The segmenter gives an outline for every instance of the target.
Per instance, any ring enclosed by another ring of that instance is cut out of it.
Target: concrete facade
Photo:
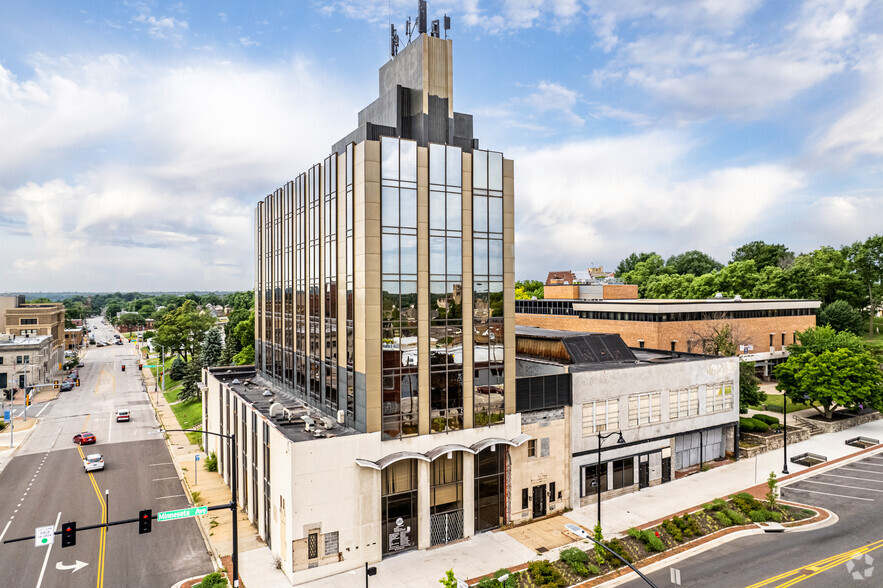
[[[571,406],[550,409],[522,412],[522,432],[532,438],[517,448],[510,449],[511,464],[510,520],[515,524],[557,512],[571,505],[570,486],[570,465],[571,461],[570,436]]]
[[[7,333],[17,337],[30,337],[46,335],[52,337],[51,349],[48,359],[53,366],[52,373],[57,373],[63,360],[63,353],[65,349],[64,327],[65,323],[65,309],[62,303],[48,303],[26,304],[23,296],[6,296],[0,298],[0,333]]]
[[[0,334],[0,390],[22,389],[22,385],[44,384],[49,383],[52,374],[56,373],[55,367],[52,362],[52,338],[47,335],[28,337],[18,337],[6,334]]]

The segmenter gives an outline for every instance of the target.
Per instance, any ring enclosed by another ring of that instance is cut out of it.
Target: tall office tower
[[[506,447],[523,443],[515,401],[514,275],[513,271],[514,203],[513,163],[498,152],[480,149],[472,134],[472,116],[453,111],[452,41],[422,33],[380,69],[380,97],[358,114],[358,128],[334,145],[330,155],[266,197],[257,205],[255,220],[256,369],[259,376],[368,441],[359,441],[356,470],[379,470],[378,498],[383,554],[443,542],[500,525],[506,518]]]

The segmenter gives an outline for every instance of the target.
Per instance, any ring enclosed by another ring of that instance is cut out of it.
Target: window
[[[708,385],[706,388],[706,412],[717,412],[733,409],[733,399],[732,384],[720,384]]]
[[[23,318],[21,319],[20,320],[20,325],[34,325],[38,324],[38,320],[35,318]]]
[[[784,349],[785,344],[785,337],[786,337],[785,333],[781,333],[781,345],[782,345]]]
[[[644,340],[640,340],[638,341],[639,345],[639,348],[643,349],[644,347],[645,349],[645,342]]]
[[[676,345],[677,341],[671,341],[671,351],[675,351],[676,349]]]
[[[23,360],[23,357],[21,356],[16,356],[16,364],[22,364]]]
[[[523,488],[525,489],[522,489],[522,510],[527,509],[529,506],[529,491],[527,488]]]
[[[774,343],[774,334],[771,333],[769,336],[769,343],[770,347],[773,347]]]
[[[528,457],[531,458],[535,458],[536,456],[536,439],[532,439],[528,441]]]
[[[556,484],[553,480],[553,482],[551,482],[549,486],[550,498],[549,502],[554,502],[556,499]]]
[[[693,387],[688,389],[670,390],[670,419],[675,419],[698,415],[699,413],[699,396],[698,387]]]
[[[621,460],[617,460],[613,462],[613,489],[625,488],[634,485],[634,461],[632,457]]]
[[[0,356],[0,365],[3,365],[4,360],[3,356]]]
[[[337,531],[333,532],[324,534],[324,556],[331,556],[339,553],[339,535]]]
[[[594,495],[597,491],[597,486],[599,482],[596,472],[597,465],[591,465],[583,467],[583,491],[582,496]],[[600,485],[602,493],[608,489],[607,475],[608,469],[607,463],[600,464]]]
[[[37,329],[21,329],[19,333],[20,336],[25,337],[34,337],[38,335],[38,333]]]
[[[308,559],[316,559],[318,556],[318,532],[312,532],[308,534]]]
[[[795,330],[792,334],[792,344],[796,344],[796,332]]]
[[[607,399],[598,401],[583,403],[583,437],[609,430],[616,430],[618,427],[618,399]]]
[[[550,454],[550,440],[548,437],[540,439],[540,457],[548,457]]]
[[[653,423],[661,421],[661,392],[651,392],[653,393],[637,394],[629,396],[629,427]]]

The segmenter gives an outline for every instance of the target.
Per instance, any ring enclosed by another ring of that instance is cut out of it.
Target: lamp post
[[[27,370],[36,366],[28,364],[13,372],[12,376],[14,381],[15,376],[20,373],[24,374],[23,397],[23,421],[26,422],[27,420],[28,392],[28,384],[27,386],[28,375]],[[11,402],[11,408],[14,408],[14,398]]]
[[[232,444],[231,467],[232,465],[231,487],[232,495],[230,505],[232,516],[233,540],[232,556],[233,578],[232,587],[239,588],[238,544],[238,501],[237,494],[238,490],[237,475],[237,458],[236,439],[235,434],[225,434],[203,430],[183,429],[160,429],[156,432],[162,433],[175,432],[193,432],[208,435],[212,435],[229,440]]]
[[[787,463],[788,463],[787,450],[787,393],[783,392],[783,467],[782,474],[787,475],[789,474]]]
[[[618,445],[626,443],[620,431],[612,432],[606,435],[602,435],[601,431],[598,431],[598,447],[597,462],[595,476],[595,484],[597,488],[597,522],[599,526],[601,523],[601,486],[600,482],[601,478],[600,472],[601,462],[601,451],[603,441],[614,435],[620,436],[616,442]]]

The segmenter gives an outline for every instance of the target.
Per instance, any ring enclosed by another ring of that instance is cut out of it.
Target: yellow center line
[[[785,580],[783,584],[779,584],[774,588],[787,588],[814,576],[822,572],[847,562],[857,555],[864,554],[883,547],[883,539],[873,543],[836,555],[818,561],[778,575],[749,586],[746,588],[759,588],[772,584],[781,580]]]
[[[106,527],[102,527],[100,531],[99,554],[97,568],[97,579],[96,588],[103,588],[104,565],[106,541]],[[101,516],[102,522],[107,522],[107,505],[99,489],[96,481],[92,472],[87,472],[89,478],[101,506]],[[79,444],[77,448],[82,460],[86,459],[81,447]]]

